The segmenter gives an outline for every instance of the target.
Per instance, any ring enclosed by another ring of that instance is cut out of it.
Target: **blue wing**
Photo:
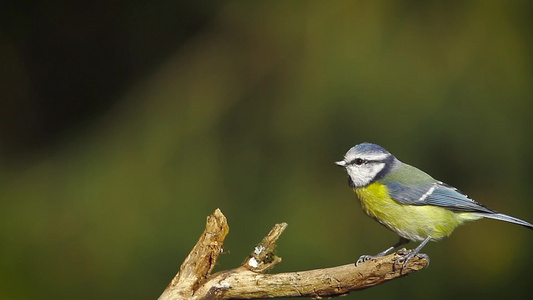
[[[472,212],[494,213],[496,212],[478,203],[456,189],[439,181],[437,181],[430,183],[426,183],[416,186],[406,186],[394,181],[385,183],[391,197],[391,198],[401,203],[411,205],[416,205],[420,206],[425,205],[430,205],[437,206],[457,211]]]

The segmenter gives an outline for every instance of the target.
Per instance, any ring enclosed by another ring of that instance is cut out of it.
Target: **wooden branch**
[[[210,273],[216,264],[216,261],[219,255],[223,250],[223,244],[225,237],[229,231],[229,227],[226,218],[218,208],[212,215],[207,217],[206,228],[198,241],[185,260],[182,264],[178,273],[172,280],[159,299],[161,300],[168,299],[192,299],[193,295],[199,284],[203,282]]]
[[[223,242],[229,230],[225,216],[218,208],[212,215],[207,218],[206,229],[181,266],[180,270],[159,298],[159,300],[194,299],[247,299],[289,297],[311,297],[316,298],[338,296],[377,285],[393,279],[401,277],[426,267],[430,263],[427,259],[416,256],[403,268],[393,262],[401,256],[396,253],[386,256],[370,260],[357,266],[353,263],[336,267],[296,272],[272,274],[263,274],[281,262],[281,258],[275,255],[276,241],[287,226],[287,223],[276,224],[266,237],[257,245],[242,265],[236,268],[211,274],[213,268],[219,255],[221,254]]]

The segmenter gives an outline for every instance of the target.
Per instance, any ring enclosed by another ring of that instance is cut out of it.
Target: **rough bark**
[[[275,253],[276,241],[288,225],[284,223],[276,224],[266,237],[257,245],[241,266],[234,269],[211,273],[222,250],[224,240],[229,230],[226,218],[218,208],[212,215],[207,218],[206,229],[181,266],[179,271],[159,298],[159,300],[194,299],[247,299],[289,297],[311,297],[316,298],[338,296],[377,285],[393,279],[401,277],[426,267],[430,263],[426,258],[415,257],[404,267],[393,262],[401,256],[396,253],[367,261],[356,266],[352,263],[335,267],[303,271],[273,274],[263,274],[282,261]]]

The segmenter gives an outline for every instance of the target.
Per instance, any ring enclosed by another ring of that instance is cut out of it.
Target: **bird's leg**
[[[359,257],[355,264],[357,266],[361,263],[362,263],[371,259],[387,255],[388,254],[393,250],[396,248],[409,242],[410,241],[402,237],[400,237],[399,241],[395,244],[374,256],[370,255],[363,255]]]
[[[426,258],[429,262],[429,257],[425,254],[420,254],[419,251],[430,241],[430,237],[428,237],[423,241],[422,241],[420,245],[415,248],[405,255],[395,260],[395,263],[402,264],[402,269],[406,266],[409,260],[416,256],[423,258]]]
[[[409,243],[409,240],[402,237],[400,237],[398,242],[385,250],[381,252],[376,255],[377,257],[384,256],[388,254],[393,250],[405,244]]]

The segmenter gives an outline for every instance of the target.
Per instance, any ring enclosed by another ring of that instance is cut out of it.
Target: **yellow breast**
[[[388,191],[386,186],[378,183],[374,183],[366,187],[355,189],[364,212],[368,215],[399,235],[413,241],[421,241],[428,237],[435,241],[451,234],[456,227],[467,221],[476,220],[482,217],[472,213],[464,212],[455,212],[441,207],[428,205],[420,206],[402,204],[389,197]]]

